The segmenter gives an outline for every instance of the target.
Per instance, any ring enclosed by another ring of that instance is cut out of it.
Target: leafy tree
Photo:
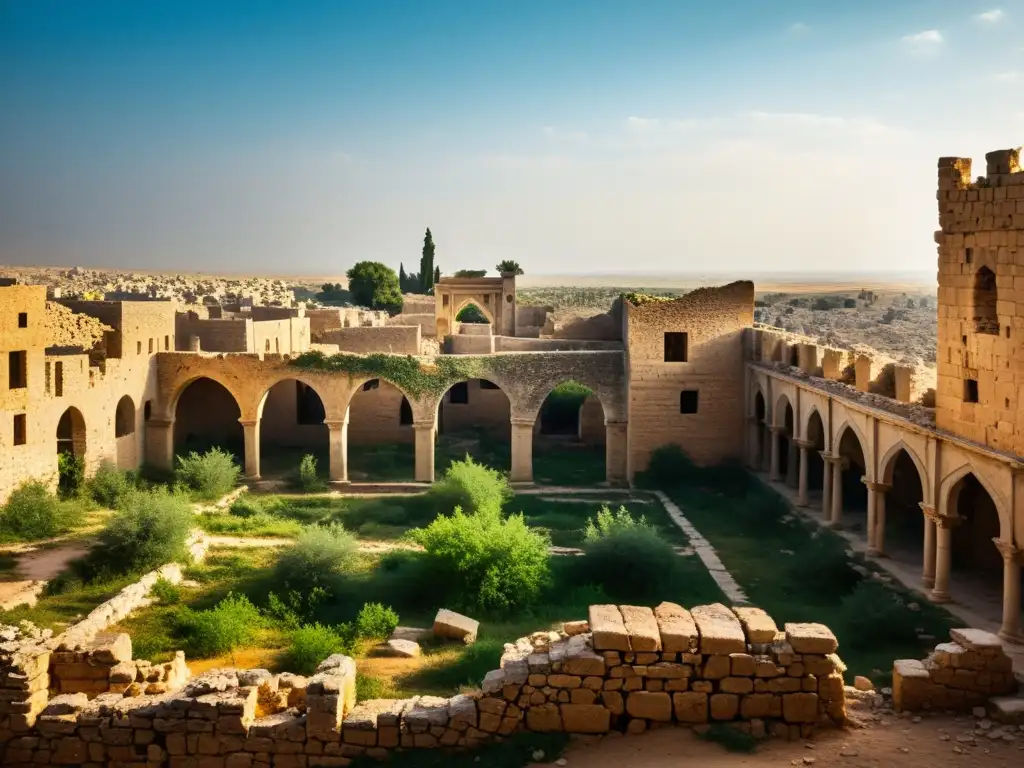
[[[515,275],[523,275],[524,273],[517,261],[511,260],[503,260],[497,264],[495,268],[500,274],[505,273],[511,273]]]
[[[435,247],[429,226],[425,233],[420,266],[420,273],[422,281],[422,293],[428,293],[433,286],[435,273],[434,262]]]
[[[461,323],[488,323],[490,322],[480,309],[476,305],[471,303],[465,306],[457,315],[456,320]]]
[[[486,274],[486,270],[468,270],[464,269],[462,270],[457,270],[454,276],[457,278],[473,278],[484,277]]]
[[[356,304],[379,310],[385,310],[392,314],[401,312],[403,300],[398,278],[394,270],[379,262],[365,261],[356,264],[348,271],[349,289]]]

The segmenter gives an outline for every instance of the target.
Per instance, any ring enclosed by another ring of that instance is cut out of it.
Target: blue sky
[[[963,0],[605,1],[326,2],[99,0],[0,0],[0,262],[298,274],[339,274],[358,259],[416,264],[425,226],[433,228],[442,269],[485,267],[511,257],[532,273],[931,270],[935,263],[935,163],[940,155],[973,156],[976,174],[984,172],[984,152],[1022,143],[1024,110],[1016,97],[1024,81],[1023,3]]]

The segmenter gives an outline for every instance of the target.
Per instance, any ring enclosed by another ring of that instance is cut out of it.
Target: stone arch
[[[348,401],[347,414],[348,475],[351,481],[396,481],[413,480],[415,473],[415,437],[413,403],[404,391],[389,380],[380,377],[364,378],[352,393]]]
[[[1003,573],[1003,559],[994,543],[994,539],[1008,540],[1012,533],[1000,507],[999,497],[980,474],[971,469],[967,471],[962,467],[945,480],[943,485],[946,491],[943,495],[946,514],[956,517],[959,523],[953,528],[951,539],[951,563],[954,569],[971,571],[993,584],[1001,583]]]
[[[879,465],[879,482],[883,485],[885,492],[879,503],[882,517],[879,521],[879,536],[875,547],[880,551],[896,550],[911,553],[914,564],[923,563],[923,543],[925,519],[920,506],[928,502],[930,495],[927,469],[915,451],[902,440],[898,440],[886,451]]]
[[[772,415],[773,426],[785,428],[786,412],[787,407],[791,413],[795,413],[788,393],[781,393],[776,399]]]
[[[361,392],[366,384],[375,380],[388,385],[399,391],[410,404],[414,417],[414,422],[428,422],[434,419],[439,396],[431,394],[422,394],[418,397],[414,396],[398,383],[384,376],[362,375],[346,379],[348,386],[347,392],[338,401],[334,408],[328,406],[328,420],[337,419],[351,420],[351,404],[354,397]],[[336,416],[332,415],[336,410],[340,415]]]
[[[468,322],[459,319],[459,315],[466,309],[470,307],[475,307],[493,328],[495,322],[493,312],[486,307],[483,303],[475,298],[470,297],[460,303],[453,312],[453,316],[457,322]]]
[[[608,476],[606,451],[607,435],[605,412],[599,396],[590,388],[574,380],[567,380],[553,386],[542,403],[537,418],[534,422],[532,452],[538,480],[564,482],[574,485],[595,485],[604,481]],[[548,468],[557,464],[565,468],[565,477],[544,477]],[[562,387],[563,383],[575,386]]]
[[[485,378],[471,378],[451,383],[437,400],[435,422],[439,435],[475,429],[510,438],[513,407],[512,396],[500,382],[489,376]]]
[[[815,437],[811,435],[812,428],[821,428],[821,443],[822,447],[817,450],[826,450],[828,446],[828,431],[825,417],[822,414],[817,404],[811,404],[807,409],[805,417],[802,422],[802,428],[801,435],[805,440],[815,441]]]
[[[811,406],[803,430],[804,440],[811,444],[807,452],[808,466],[808,486],[813,489],[822,487],[826,468],[821,453],[827,449],[826,439],[827,435],[827,428],[819,410],[816,406]]]
[[[880,482],[892,486],[895,464],[901,451],[905,452],[916,468],[922,487],[923,501],[927,503],[927,490],[930,484],[928,480],[929,476],[924,463],[913,449],[901,439],[888,448],[879,464]]]
[[[73,406],[68,406],[58,419],[55,431],[58,454],[67,453],[84,460],[87,446],[87,438],[86,423],[80,410]]]
[[[875,478],[872,468],[872,457],[870,451],[870,444],[861,430],[853,420],[844,420],[833,434],[832,439],[832,443],[833,451],[838,452],[841,444],[847,432],[850,432],[855,438],[863,456],[865,465],[865,473],[870,481]]]
[[[311,454],[317,459],[318,470],[324,469],[330,464],[326,406],[317,387],[299,377],[282,376],[264,391],[257,406],[258,428],[255,433],[259,440],[260,473],[263,477],[284,476],[296,470],[304,455]]]
[[[842,423],[836,433],[836,437],[833,443],[833,453],[843,458],[843,468],[841,474],[841,488],[832,490],[842,493],[844,509],[856,515],[861,514],[866,515],[868,490],[863,481],[864,478],[873,479],[867,442],[860,431],[854,423],[847,421]]]
[[[240,457],[244,457],[244,436],[241,421],[244,412],[237,396],[222,380],[211,376],[201,375],[190,379],[178,389],[171,403],[170,413],[174,426],[173,442],[175,453],[191,450],[204,450],[216,446],[229,451]]]
[[[135,432],[136,416],[136,411],[134,403],[132,399],[129,395],[125,395],[120,398],[116,405],[114,422],[115,438],[119,438],[131,435]]]
[[[524,405],[520,408],[514,408],[513,413],[516,417],[540,421],[541,411],[548,398],[557,387],[567,383],[576,383],[589,389],[601,408],[602,413],[607,422],[614,406],[610,401],[610,395],[594,382],[586,380],[590,377],[574,377],[566,373],[544,382],[535,388],[528,398],[522,398]],[[509,396],[510,402],[514,401],[513,396],[499,381],[495,380]]]
[[[245,398],[241,396],[232,383],[211,371],[203,371],[187,378],[178,383],[167,400],[165,406],[167,419],[174,421],[177,417],[178,407],[182,396],[191,385],[203,378],[219,385],[230,394],[236,406],[241,414],[245,414],[248,410],[251,414],[250,418],[258,418],[253,405],[248,406]]]
[[[940,485],[938,505],[938,511],[940,515],[947,515],[956,514],[956,505],[950,503],[954,491],[958,483],[970,474],[987,493],[994,505],[1000,524],[1000,537],[1005,541],[1012,541],[1013,535],[1013,528],[1005,498],[996,489],[990,480],[979,470],[973,464],[967,463],[945,476]]]

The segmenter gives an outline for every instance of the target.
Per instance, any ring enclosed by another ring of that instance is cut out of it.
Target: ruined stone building
[[[939,162],[939,365],[937,391],[922,393],[912,371],[754,325],[752,282],[700,289],[674,300],[621,300],[609,313],[557,329],[543,309],[517,306],[514,277],[441,279],[432,300],[410,302],[396,318],[358,310],[236,306],[177,313],[171,301],[49,301],[43,286],[0,284],[0,406],[0,501],[24,480],[56,478],[59,452],[82,458],[87,474],[107,460],[121,467],[172,467],[175,455],[198,440],[236,448],[249,478],[261,477],[261,449],[277,445],[320,451],[328,457],[330,481],[348,482],[348,446],[395,442],[413,446],[417,481],[432,482],[437,432],[467,426],[488,428],[511,442],[510,478],[516,483],[534,480],[533,446],[542,405],[556,385],[573,380],[593,391],[579,411],[579,436],[605,448],[607,482],[629,484],[658,447],[676,443],[701,464],[741,461],[792,487],[800,505],[819,505],[833,524],[863,528],[874,551],[915,560],[936,601],[950,600],[955,583],[980,584],[1002,608],[1004,637],[1019,638],[1021,548],[1024,544],[1023,417],[1024,358],[1017,347],[1024,332],[1024,176],[1015,151],[990,152],[986,178],[971,182],[969,159],[945,158]],[[106,329],[97,345],[59,346],[48,318],[57,309],[100,321]],[[489,322],[469,325],[456,319],[472,303]],[[426,339],[434,339],[439,356],[421,357]]]

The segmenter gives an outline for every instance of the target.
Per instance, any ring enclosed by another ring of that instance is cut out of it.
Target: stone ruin
[[[711,723],[727,723],[755,737],[807,738],[817,727],[846,724],[842,665],[833,633],[820,624],[787,624],[782,632],[762,609],[708,605],[687,609],[665,602],[657,607],[591,605],[588,620],[566,623],[560,632],[540,632],[507,645],[499,668],[486,676],[481,689],[447,698],[419,696],[403,700],[356,701],[354,660],[340,655],[329,657],[310,678],[258,670],[214,670],[190,680],[182,655],[163,666],[131,660],[128,636],[98,638],[91,648],[70,653],[53,650],[53,639],[39,636],[11,638],[0,646],[0,744],[3,765],[176,766],[200,765],[221,768],[267,768],[271,765],[343,766],[356,756],[385,757],[391,749],[467,748],[520,731],[602,734],[612,731],[639,733],[661,723],[705,728]],[[64,680],[93,680],[88,690],[65,693]]]
[[[925,660],[899,660],[894,663],[893,678],[893,706],[898,711],[943,710],[969,711],[989,702],[997,719],[1015,719],[1018,714],[1024,719],[1024,699],[1010,698],[1018,690],[1018,682],[1013,673],[1012,660],[1004,651],[1000,639],[991,633],[976,629],[964,628],[950,630],[951,642],[939,644]],[[1014,710],[1010,717],[999,717],[1003,708]]]

